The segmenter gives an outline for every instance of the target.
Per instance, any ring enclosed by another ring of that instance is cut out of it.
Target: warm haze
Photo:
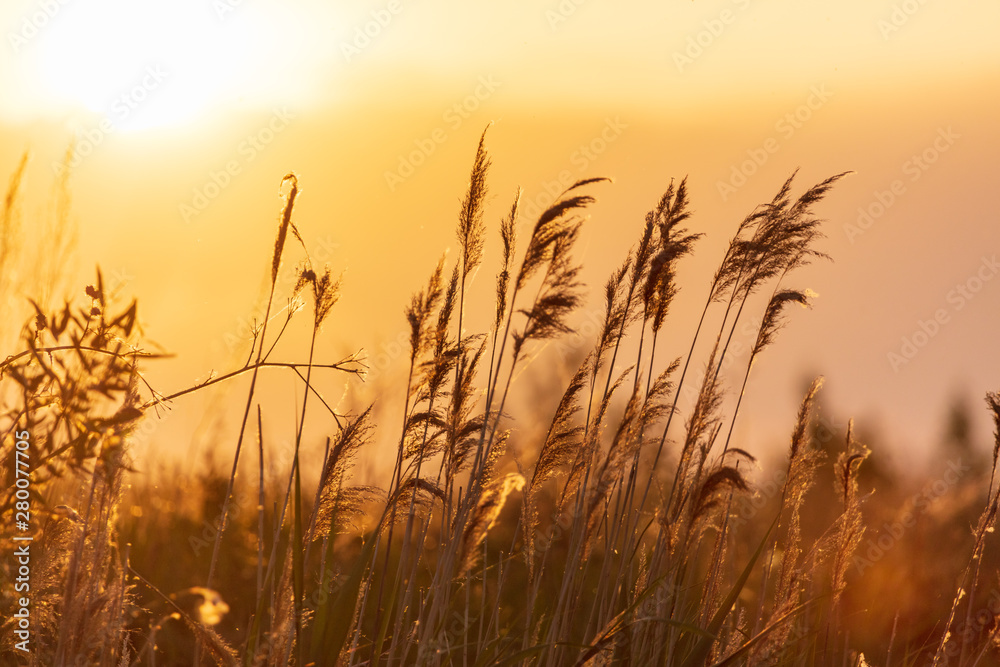
[[[411,326],[403,312],[446,250],[446,279],[464,252],[454,232],[481,134],[491,161],[484,200],[485,260],[467,275],[468,288],[487,297],[463,303],[465,334],[489,330],[501,254],[500,223],[521,187],[520,253],[536,219],[573,182],[603,176],[613,181],[587,184],[586,221],[573,248],[588,290],[562,338],[536,342],[512,377],[511,409],[539,412],[511,427],[535,448],[575,370],[595,342],[605,312],[603,285],[642,233],[645,214],[685,178],[697,250],[678,261],[677,294],[655,350],[659,362],[686,355],[721,258],[743,217],[771,198],[797,168],[792,198],[828,177],[850,171],[814,208],[825,235],[814,248],[831,256],[796,270],[792,287],[810,290],[810,310],[792,309],[778,341],[756,358],[733,430],[732,444],[769,462],[784,457],[803,394],[818,374],[826,379],[815,401],[821,419],[841,436],[853,416],[857,437],[875,449],[878,463],[915,479],[941,469],[934,453],[968,421],[967,443],[988,459],[995,428],[981,398],[1000,386],[1000,207],[995,164],[1000,144],[1000,5],[984,0],[947,4],[915,0],[846,1],[834,4],[736,0],[611,3],[592,0],[493,3],[390,0],[364,3],[252,0],[10,0],[0,11],[0,162],[8,179],[29,154],[12,209],[21,226],[4,241],[0,278],[2,358],[14,353],[33,298],[50,309],[82,296],[100,265],[106,289],[124,307],[135,297],[146,348],[174,355],[144,364],[144,378],[165,395],[244,365],[251,348],[251,324],[262,319],[268,299],[275,229],[296,175],[294,221],[313,262],[342,276],[340,297],[314,342],[317,359],[340,360],[360,350],[368,379],[333,374],[311,380],[325,400],[343,414],[360,415],[373,401],[379,451],[359,454],[357,479],[389,488],[407,380]],[[192,475],[210,459],[229,472],[250,376],[178,399],[138,427],[135,468],[147,473],[159,461]],[[276,448],[292,448],[304,411],[301,380],[275,372],[261,377],[264,431]],[[733,411],[770,288],[749,305],[719,376],[729,390],[724,409]],[[334,423],[317,412],[306,425],[303,451],[316,460]],[[312,340],[305,325],[284,336],[275,354],[302,362]],[[694,382],[677,400],[680,417],[668,433],[677,448],[698,398]],[[298,275],[290,259],[278,271],[275,331]],[[715,337],[698,337],[692,374],[703,368]],[[638,334],[622,343],[616,374],[640,351]],[[68,223],[55,239],[48,223],[68,210]],[[596,602],[588,629],[616,606]],[[322,478],[316,467],[302,472],[310,489]],[[617,420],[628,414],[623,398],[608,413]],[[550,638],[590,642],[552,629]],[[213,583],[195,578],[176,588]]]
[[[639,3],[622,7],[594,2],[453,6],[399,3],[335,8],[327,3],[187,2],[164,4],[119,2],[8,2],[2,15],[9,55],[2,60],[2,159],[12,172],[22,150],[31,150],[29,206],[37,206],[53,191],[53,167],[76,135],[80,157],[72,175],[73,215],[80,228],[76,286],[97,264],[126,278],[122,294],[143,294],[152,337],[198,373],[227,347],[211,350],[184,334],[195,327],[212,342],[243,333],[238,326],[257,296],[260,268],[254,251],[267,246],[279,177],[292,169],[303,178],[302,208],[315,244],[329,243],[332,266],[347,269],[345,286],[368,284],[366,293],[347,288],[339,317],[352,322],[352,345],[374,351],[403,326],[399,314],[413,279],[429,270],[425,262],[405,262],[408,251],[436,249],[452,242],[450,227],[471,145],[489,121],[496,159],[493,218],[517,185],[532,202],[567,171],[570,178],[610,175],[617,183],[603,191],[585,235],[589,254],[624,251],[648,207],[669,179],[690,175],[697,230],[708,232],[707,244],[722,244],[747,208],[770,194],[790,170],[801,165],[805,181],[848,168],[857,172],[824,211],[833,263],[808,276],[821,299],[787,331],[785,357],[756,377],[755,433],[785,422],[799,383],[787,383],[789,373],[827,375],[826,404],[881,428],[897,450],[930,444],[951,401],[976,399],[991,383],[999,361],[990,343],[1000,293],[989,279],[969,298],[953,293],[961,284],[996,275],[997,203],[990,167],[1000,135],[996,125],[1000,49],[991,35],[1000,11],[988,2],[955,8],[924,4],[847,2],[830,9],[742,2]],[[903,349],[941,309],[949,321],[910,360]],[[693,267],[678,308],[692,308],[701,299],[707,265]],[[232,297],[209,307],[197,288],[208,281]],[[228,181],[227,164],[240,172],[218,191],[211,175]],[[362,302],[374,297],[388,308],[366,313]],[[986,435],[986,421],[977,415],[977,434]]]

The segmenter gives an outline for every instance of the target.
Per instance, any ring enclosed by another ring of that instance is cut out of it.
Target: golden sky
[[[800,166],[797,192],[841,170],[855,170],[822,204],[829,238],[822,247],[836,260],[801,271],[796,282],[821,294],[810,312],[797,313],[781,338],[756,365],[737,431],[752,444],[784,442],[807,375],[827,376],[823,397],[831,418],[857,417],[860,428],[876,430],[899,459],[936,441],[953,397],[972,400],[978,438],[988,433],[980,396],[1000,386],[1000,352],[995,342],[1000,310],[1000,196],[996,185],[1000,100],[1000,5],[994,2],[860,1],[801,3],[742,0],[609,3],[595,0],[489,3],[218,0],[35,0],[5,2],[0,10],[0,165],[12,174],[24,149],[31,152],[23,210],[30,222],[49,214],[58,162],[76,137],[70,189],[79,242],[64,285],[78,291],[99,263],[126,299],[137,295],[148,335],[180,358],[150,375],[166,391],[241,362],[239,345],[266,277],[282,175],[295,170],[303,188],[296,219],[312,255],[345,272],[344,295],[327,327],[322,350],[337,355],[363,346],[373,359],[390,351],[404,327],[402,308],[452,241],[455,217],[480,132],[493,121],[486,140],[493,158],[489,220],[497,224],[517,186],[523,187],[528,213],[578,177],[612,176],[615,184],[598,186],[583,244],[592,304],[581,316],[581,330],[599,309],[599,286],[638,236],[644,216],[672,179],[689,175],[695,230],[707,233],[681,277],[682,292],[667,328],[672,357],[685,352],[714,267],[738,221]],[[474,286],[491,298],[497,234],[491,231],[488,260]],[[29,222],[24,256],[42,256],[49,242]],[[174,424],[157,432],[184,439],[184,427]],[[18,297],[31,296],[33,285],[23,280]]]

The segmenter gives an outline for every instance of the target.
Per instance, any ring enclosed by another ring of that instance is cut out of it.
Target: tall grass
[[[986,508],[978,519],[954,597],[927,636],[897,630],[900,608],[884,641],[856,643],[860,549],[873,524],[866,518],[868,449],[852,430],[820,437],[815,417],[822,379],[810,383],[791,429],[785,465],[757,489],[751,471],[761,464],[733,436],[753,366],[775,342],[791,305],[809,306],[813,293],[794,284],[797,269],[822,258],[822,222],[815,212],[843,173],[794,194],[795,174],[739,222],[709,285],[686,352],[675,357],[662,348],[666,327],[690,328],[670,320],[684,261],[698,249],[686,179],[670,182],[635,231],[635,244],[605,282],[603,316],[597,338],[569,379],[553,414],[521,417],[544,425],[537,440],[515,431],[516,376],[547,342],[570,334],[586,293],[576,249],[590,208],[607,179],[591,178],[572,184],[535,220],[521,221],[518,191],[499,219],[500,268],[487,298],[474,292],[470,279],[487,257],[489,156],[483,131],[458,213],[456,261],[442,257],[403,311],[409,328],[408,371],[403,385],[390,389],[401,398],[397,423],[376,424],[372,408],[341,416],[317,390],[316,376],[332,372],[365,376],[360,354],[330,364],[316,359],[316,338],[324,327],[342,327],[333,313],[342,286],[329,267],[314,267],[294,218],[299,179],[289,173],[270,263],[271,293],[245,365],[198,385],[163,395],[147,385],[141,369],[157,357],[144,351],[135,325],[137,304],[115,310],[99,272],[85,304],[53,309],[38,303],[21,334],[22,349],[3,361],[2,515],[6,532],[16,509],[13,463],[14,431],[31,432],[33,489],[32,654],[23,657],[14,650],[15,620],[7,618],[0,632],[3,659],[31,664],[467,665],[843,665],[980,664],[994,658],[998,624],[979,623],[988,573],[985,556],[1000,497],[993,475],[1000,446],[1000,397],[986,396],[997,426]],[[125,492],[131,470],[128,433],[152,413],[208,386],[247,374],[250,380],[229,474],[209,479],[202,491],[137,521],[165,492]],[[280,485],[265,484],[274,449],[265,445],[265,421],[274,413],[257,392],[265,370],[291,373],[303,384],[287,475]],[[142,546],[164,530],[201,535],[199,520],[211,529],[201,557],[176,560],[201,587],[184,589],[175,567],[156,566]],[[353,469],[371,450],[376,428],[389,429],[397,445],[385,488],[356,484]],[[738,325],[756,322],[756,336],[732,402],[722,376]],[[311,302],[310,345],[302,360],[273,361],[275,346],[307,303]],[[320,409],[338,425],[325,440],[323,461],[301,457],[307,425]],[[3,239],[14,238],[21,163],[6,199]],[[277,275],[291,253],[302,256],[291,295],[279,295]],[[275,299],[292,298],[279,331],[270,326]],[[475,323],[466,306],[490,298],[489,322]],[[246,442],[256,426],[255,476],[247,476]],[[0,600],[9,609],[15,592],[5,582]],[[315,488],[308,486],[303,466],[319,472]],[[682,411],[685,386],[696,400]],[[3,565],[7,583],[15,572],[8,558]]]

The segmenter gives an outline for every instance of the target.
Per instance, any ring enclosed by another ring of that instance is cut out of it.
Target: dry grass
[[[798,268],[825,256],[816,208],[844,173],[793,196],[794,175],[739,223],[710,285],[686,356],[667,357],[657,348],[679,288],[680,264],[697,248],[686,180],[670,184],[638,227],[636,244],[604,284],[604,315],[594,347],[582,360],[552,414],[520,416],[547,425],[537,441],[512,433],[512,380],[541,343],[573,332],[573,316],[586,297],[576,250],[593,194],[606,178],[575,183],[534,221],[518,255],[519,192],[500,221],[500,259],[491,319],[478,333],[465,313],[472,275],[487,255],[487,180],[491,164],[482,133],[455,231],[461,249],[452,268],[443,257],[405,309],[411,349],[399,423],[376,425],[371,407],[355,415],[338,415],[315,388],[318,373],[365,374],[363,357],[317,363],[315,337],[330,319],[342,287],[329,268],[314,267],[293,219],[299,178],[289,173],[270,264],[271,290],[265,315],[243,367],[166,396],[146,384],[141,369],[156,356],[145,352],[135,325],[137,304],[116,308],[98,275],[85,303],[53,308],[40,299],[20,338],[20,349],[2,362],[1,513],[8,533],[16,510],[15,431],[28,430],[32,441],[32,650],[26,658],[15,651],[15,620],[7,616],[0,631],[0,657],[29,664],[468,665],[975,665],[997,660],[997,561],[989,547],[1000,497],[993,475],[1000,446],[1000,396],[986,396],[998,428],[992,463],[981,461],[961,485],[973,490],[969,503],[951,493],[873,560],[870,546],[909,492],[900,480],[868,472],[870,451],[853,433],[824,433],[815,418],[821,379],[809,386],[793,427],[785,466],[751,477],[757,458],[731,441],[752,366],[776,340],[790,305],[809,306],[810,291],[788,286]],[[166,403],[244,373],[251,377],[230,473],[209,474],[192,493],[170,492],[176,477],[128,491],[130,431]],[[270,367],[294,374],[303,384],[287,479],[268,485],[264,417],[272,409],[258,398],[259,370]],[[901,557],[925,558],[950,594],[918,601],[899,592],[896,606],[875,602]],[[299,308],[292,307],[277,334],[267,327],[276,298],[311,300],[310,347],[304,360],[273,361],[271,354]],[[383,488],[353,484],[353,469],[370,451],[375,429],[399,429],[392,475]],[[760,326],[731,410],[720,374],[738,325],[758,310]],[[300,458],[306,424],[319,409],[337,421],[321,462]],[[964,520],[975,528],[961,540],[966,555],[938,559],[919,543]],[[2,244],[17,242],[21,162],[4,204]],[[277,294],[279,269],[293,252],[303,255],[292,295]],[[14,562],[6,557],[0,603],[13,609]],[[697,382],[695,404],[684,414],[677,408],[685,383]],[[695,359],[696,342],[716,323],[708,358]],[[316,488],[307,488],[303,465],[318,470]],[[973,502],[985,494],[987,507],[975,521]],[[881,484],[886,500],[869,496]],[[0,282],[14,270],[2,264]]]

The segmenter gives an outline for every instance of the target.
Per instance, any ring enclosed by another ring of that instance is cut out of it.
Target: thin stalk
[[[639,507],[645,506],[646,500],[655,475],[656,468],[662,452],[673,417],[677,411],[677,405],[690,363],[693,356],[695,347],[709,307],[712,302],[710,295],[703,309],[680,377],[677,386],[672,404],[667,417],[667,422],[663,430],[644,490]],[[677,481],[676,475],[672,484],[667,506],[673,498]],[[656,338],[655,333],[653,345],[655,350]]]
[[[301,377],[297,370],[308,366],[309,364],[284,362],[272,362],[260,361],[219,376],[214,377],[196,385],[163,397],[152,399],[137,408],[142,411],[159,404],[167,402],[226,380],[232,379],[249,371],[253,371],[255,379],[258,370],[262,368],[285,368],[292,369]],[[357,375],[361,373],[360,369],[350,368],[346,365],[357,362],[351,357],[338,362],[330,364],[313,364],[312,368],[339,370]],[[321,398],[314,388],[310,386],[306,389],[313,392],[317,397]]]
[[[303,521],[302,514],[300,448],[303,435],[309,395],[308,388],[312,387],[311,382],[312,365],[315,349],[315,343],[319,327],[318,323],[313,328],[310,342],[309,359],[305,381],[307,390],[304,394],[295,444],[293,467],[294,473],[294,502],[295,516],[293,553],[292,553],[294,601],[296,649],[296,664],[302,665],[302,611],[304,584]]]
[[[254,366],[235,451],[233,464],[228,483],[222,510],[220,524],[216,532],[208,575],[206,579],[206,587],[211,587],[220,549],[221,539],[226,527],[230,503],[238,468],[239,460],[249,414],[252,405],[260,364],[262,362],[263,348],[270,312],[272,307],[276,284],[276,271],[272,268],[272,279],[262,327],[256,362]],[[286,207],[285,219],[289,221],[297,190],[293,186]],[[277,261],[280,262],[281,247],[277,246],[278,254]],[[168,398],[172,398],[188,392],[184,391]],[[206,382],[205,387],[210,383]]]
[[[483,459],[486,434],[493,401],[495,397],[496,385],[499,378],[500,370],[506,347],[512,320],[515,310],[516,300],[519,290],[516,280],[511,294],[510,305],[501,342],[500,350],[496,359],[495,374],[492,365],[489,381],[487,386],[486,409],[484,421],[470,478],[470,491],[472,486],[471,479],[478,472]],[[503,405],[497,413],[497,420],[499,420]],[[491,432],[490,440],[494,436]],[[494,426],[493,433],[496,430]]]
[[[380,624],[382,611],[381,607],[385,581],[389,566],[397,503],[391,501],[401,486],[402,464],[404,454],[406,429],[410,408],[409,402],[417,352],[415,348],[412,354],[406,384],[406,391],[403,409],[401,435],[392,480],[390,484],[388,497],[391,504],[391,511],[387,505],[386,510],[390,512],[389,528],[386,540],[386,552],[379,584],[376,602],[376,610],[375,625],[376,631]],[[375,648],[373,643],[369,663],[376,664]],[[365,596],[366,602],[371,583],[371,578]],[[374,539],[381,539],[379,535]]]
[[[392,589],[392,596],[394,599],[401,582],[403,571],[406,565],[413,527],[416,499],[418,488],[414,487],[411,495],[406,525],[395,577]],[[416,468],[413,479],[419,481],[423,458],[423,449],[426,445],[429,431],[429,422],[425,422],[425,426],[421,448],[417,454]],[[390,647],[390,659],[400,631],[404,609],[401,601],[396,611],[397,619],[397,626]],[[378,647],[375,649],[380,648],[383,637],[381,626],[376,626]],[[429,396],[428,413],[432,413],[435,395]],[[414,561],[419,564],[419,553]]]

